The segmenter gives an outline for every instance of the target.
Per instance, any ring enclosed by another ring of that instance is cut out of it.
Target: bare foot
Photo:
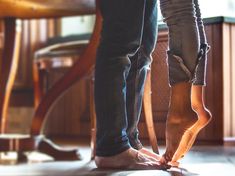
[[[210,112],[205,109],[204,111],[198,112],[197,111],[198,117],[198,119],[196,123],[184,133],[184,134],[177,150],[174,155],[172,159],[172,162],[176,162],[177,161],[190,150],[193,144],[194,143],[197,136],[201,129],[205,127],[209,122],[211,120],[211,116]]]
[[[203,107],[199,108],[201,109],[195,109],[198,115],[198,120],[190,130],[189,132],[188,130],[188,134],[186,133],[182,140],[184,140],[186,144],[188,138],[188,141],[187,148],[184,152],[180,153],[182,152],[176,152],[172,160],[173,161],[177,161],[179,159],[189,151],[193,145],[197,136],[201,129],[202,129],[211,121],[212,117],[210,111]],[[179,148],[179,151],[183,149],[181,149]],[[188,137],[191,136],[191,139]],[[181,144],[180,145],[181,147]]]
[[[160,169],[164,170],[170,168],[165,165],[164,165],[159,162],[154,162],[149,159],[144,155],[140,152],[132,148],[129,149],[121,153],[114,156],[106,157],[102,157],[96,156],[95,158],[95,162],[98,168],[120,169],[132,169],[139,170]]]
[[[180,163],[177,161],[172,161],[168,162],[168,166],[169,165],[172,167],[179,167]]]
[[[161,157],[161,162],[166,163],[167,163],[172,160],[172,163],[177,163],[175,159],[173,160],[174,156],[175,158],[175,153],[177,153],[177,156],[182,156],[183,152],[187,149],[188,144],[191,138],[191,134],[190,131],[192,127],[196,124],[197,120],[197,115],[192,109],[188,108],[188,109],[179,113],[173,113],[169,112],[166,125],[166,151],[162,158]]]
[[[196,112],[192,109],[191,102],[191,95],[192,85],[191,83],[181,82],[183,83],[178,83],[171,87],[170,105],[169,108],[167,120],[166,125],[166,151],[162,157],[161,160],[162,163],[167,163],[171,161],[173,163],[178,160],[172,160],[172,159],[177,151],[177,156],[182,156],[187,149],[188,144],[192,136],[191,137],[190,129],[194,126],[197,121],[197,116]],[[179,148],[180,150],[177,149]]]
[[[203,97],[203,86],[194,86],[196,85],[192,86],[192,106],[193,110],[197,113],[198,120],[197,121],[194,125],[185,132],[183,136],[179,146],[172,159],[173,164],[174,163],[176,162],[189,151],[194,143],[197,136],[201,129],[205,127],[210,121],[212,117],[212,116],[208,109],[206,109],[204,104]]]
[[[146,148],[142,147],[144,148],[142,148],[139,150],[138,151],[147,156],[150,160],[155,161],[160,161],[161,157],[161,156],[151,151]]]

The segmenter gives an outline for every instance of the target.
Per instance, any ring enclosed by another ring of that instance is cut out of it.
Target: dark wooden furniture
[[[4,42],[0,57],[0,67],[1,71],[0,80],[0,129],[1,133],[0,140],[1,145],[0,147],[0,151],[17,151],[19,154],[25,151],[30,151],[36,149],[51,155],[56,159],[78,159],[79,157],[77,150],[61,150],[50,141],[40,135],[40,130],[44,119],[50,107],[59,96],[62,93],[72,84],[83,77],[93,64],[95,59],[95,53],[99,38],[101,20],[99,12],[96,9],[95,0],[89,0],[51,1],[47,0],[39,3],[37,0],[21,0],[17,1],[13,0],[5,0],[0,2],[0,16],[4,21]],[[32,123],[31,134],[29,135],[11,135],[5,134],[7,117],[6,114],[13,84],[16,74],[20,35],[16,35],[16,19],[54,18],[57,17],[81,15],[84,14],[93,14],[96,13],[96,25],[90,43],[81,55],[81,59],[78,61],[67,75],[71,79],[63,78],[61,84],[54,85],[54,91],[49,92],[42,100],[37,109]],[[83,68],[79,66],[83,64]]]
[[[48,71],[48,73],[52,70],[54,70],[64,68],[70,68],[76,63],[83,51],[88,46],[89,42],[89,37],[87,37],[84,40],[80,39],[74,41],[62,42],[57,42],[54,44],[42,48],[35,52],[34,57],[33,70],[34,84],[34,88],[35,92],[34,99],[35,109],[39,104],[41,99],[48,90],[44,89],[49,89],[48,85],[44,85],[49,81],[46,75],[45,75]]]

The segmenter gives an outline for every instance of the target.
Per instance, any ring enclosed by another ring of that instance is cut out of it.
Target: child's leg
[[[198,121],[190,131],[190,136],[189,141],[185,140],[187,147],[183,147],[184,145],[178,147],[179,152],[176,152],[173,158],[173,161],[177,161],[179,159],[188,152],[191,148],[195,140],[197,135],[200,131],[203,128],[208,124],[211,119],[211,114],[207,108],[205,107],[204,100],[204,87],[206,83],[205,79],[206,75],[207,53],[209,48],[207,44],[206,36],[203,23],[201,16],[198,0],[194,0],[196,11],[197,22],[200,39],[201,46],[200,47],[200,54],[198,62],[198,64],[195,71],[194,80],[191,93],[192,93],[191,97],[191,101],[193,110],[197,113],[198,117]]]
[[[198,58],[200,51],[200,43],[198,33],[198,27],[196,21],[195,6],[193,1],[185,0],[161,0],[161,8],[163,16],[169,28],[169,49],[168,54],[169,76],[169,80],[171,87],[171,92],[170,103],[166,127],[166,151],[163,158],[163,161],[167,162],[178,157],[182,155],[186,151],[194,133],[195,133],[195,127],[197,124],[198,116],[192,108],[191,100],[192,84],[194,81],[194,77],[198,62]]]

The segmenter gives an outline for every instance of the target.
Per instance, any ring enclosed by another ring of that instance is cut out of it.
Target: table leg
[[[19,55],[20,33],[20,26],[17,26],[18,31],[16,33],[16,19],[14,18],[5,18],[4,21],[4,40],[3,47],[0,54],[0,68],[1,72],[0,77],[0,130],[1,134],[6,132],[7,118],[7,110],[9,105],[9,101],[14,81],[15,80],[18,63]]]

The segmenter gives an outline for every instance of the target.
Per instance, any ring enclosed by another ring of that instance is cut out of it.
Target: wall
[[[223,16],[228,16],[235,17],[235,1],[233,0],[222,0],[224,1],[218,0],[199,0],[200,5],[203,17]]]
[[[224,89],[223,93],[224,119],[224,136],[228,138],[232,138],[231,137],[235,138],[235,24],[224,24],[223,27],[223,58],[224,62],[223,67],[223,79]]]
[[[75,34],[88,33],[92,33],[95,20],[95,16],[93,15],[88,15],[90,16],[76,17],[71,17],[63,18],[62,21],[62,26],[61,35],[63,36]]]

